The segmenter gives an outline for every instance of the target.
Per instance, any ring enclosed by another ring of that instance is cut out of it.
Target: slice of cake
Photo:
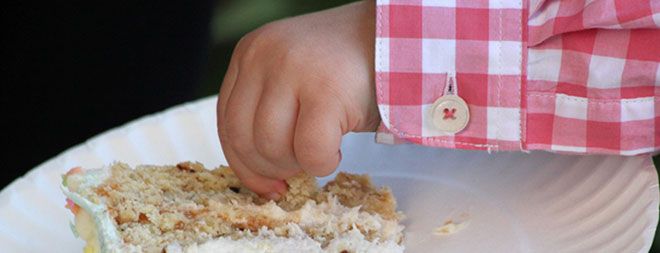
[[[74,168],[64,175],[62,189],[67,198],[67,206],[76,217],[71,227],[75,234],[86,241],[84,252],[321,252],[403,252],[401,214],[396,211],[396,202],[389,188],[374,188],[368,176],[340,173],[323,187],[318,189],[315,177],[301,175],[288,180],[289,192],[278,202],[265,200],[241,185],[237,178],[227,166],[208,171],[199,163],[184,162],[174,166],[139,166],[134,169],[123,163],[115,163],[107,168],[88,170]]]

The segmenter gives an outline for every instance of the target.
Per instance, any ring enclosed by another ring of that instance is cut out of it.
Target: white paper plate
[[[370,174],[377,184],[391,186],[399,202],[399,206],[406,214],[406,245],[409,252],[648,252],[658,221],[658,177],[649,156],[623,157],[557,155],[543,152],[489,154],[484,152],[436,149],[410,145],[389,146],[374,144],[372,134],[347,135],[343,143],[344,158],[339,170]],[[3,252],[81,252],[83,243],[72,235],[68,223],[72,217],[64,207],[64,198],[59,189],[60,175],[72,166],[99,167],[120,159],[130,164],[171,164],[185,160],[199,161],[210,167],[226,163],[220,149],[215,126],[215,96],[176,107],[164,112],[143,118],[103,134],[67,151],[39,166],[0,192],[0,244]],[[448,236],[435,236],[432,231],[448,219],[467,218],[469,223],[463,230]]]

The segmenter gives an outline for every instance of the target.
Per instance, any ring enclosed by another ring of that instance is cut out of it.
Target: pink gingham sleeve
[[[391,144],[408,142],[437,147],[486,150],[545,150],[557,152],[632,155],[660,151],[660,12],[660,1],[646,0],[529,1],[490,0],[470,1],[452,0],[378,0],[376,6],[376,27],[375,64],[376,94],[382,122],[376,136],[378,142]],[[463,98],[469,109],[469,120],[465,128],[455,133],[441,132],[433,123],[432,106],[444,94],[448,76],[455,80],[457,95]]]

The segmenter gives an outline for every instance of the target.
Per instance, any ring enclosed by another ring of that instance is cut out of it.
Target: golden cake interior
[[[143,166],[133,169],[125,164],[117,163],[111,167],[111,176],[97,187],[77,190],[86,198],[97,203],[104,201],[121,237],[126,244],[139,245],[146,252],[161,252],[170,244],[175,242],[181,245],[188,245],[223,236],[238,238],[257,233],[260,228],[266,227],[278,236],[288,237],[290,227],[289,223],[297,224],[308,235],[323,245],[340,233],[356,227],[369,240],[394,239],[401,243],[401,231],[396,228],[401,215],[396,209],[395,199],[388,187],[376,188],[366,175],[340,173],[323,187],[319,189],[315,178],[302,174],[287,181],[289,192],[279,202],[267,201],[241,185],[239,180],[227,166],[208,171],[199,163],[186,162],[173,166]],[[355,217],[347,215],[345,209],[341,214],[342,218],[337,218],[335,203],[354,210]]]

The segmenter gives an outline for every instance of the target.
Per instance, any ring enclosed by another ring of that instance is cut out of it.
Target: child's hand
[[[246,186],[263,196],[276,200],[286,192],[286,186],[283,180],[303,171],[316,176],[324,176],[333,173],[341,159],[340,142],[342,135],[352,131],[375,131],[380,119],[375,99],[373,71],[374,45],[374,2],[366,1],[275,22],[258,29],[245,36],[237,45],[219,94],[217,113],[219,134],[223,150],[230,166]]]

